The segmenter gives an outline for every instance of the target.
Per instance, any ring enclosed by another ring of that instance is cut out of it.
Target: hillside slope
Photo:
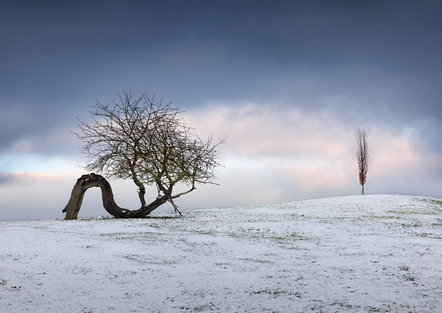
[[[373,195],[332,198],[244,208],[205,209],[187,212],[183,218],[161,217],[140,220],[88,219],[73,221],[53,220],[0,223],[0,312],[272,312],[438,312],[442,306],[442,200],[419,197],[387,195]]]

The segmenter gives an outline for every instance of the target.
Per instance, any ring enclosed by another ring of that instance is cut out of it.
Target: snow
[[[442,312],[442,200],[421,197],[390,195],[366,195],[303,201],[264,206],[208,209],[189,211],[181,219],[172,215],[134,220],[120,220],[109,218],[95,218],[72,221],[47,220],[0,223],[0,312],[281,312]]]

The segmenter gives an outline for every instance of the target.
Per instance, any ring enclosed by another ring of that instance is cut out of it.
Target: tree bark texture
[[[169,200],[168,196],[163,195],[147,205],[143,205],[140,209],[134,210],[128,210],[120,207],[115,203],[112,189],[108,181],[103,176],[92,173],[83,175],[78,179],[72,190],[70,199],[62,212],[66,213],[65,220],[70,220],[77,219],[78,213],[81,207],[84,195],[89,188],[98,187],[101,189],[103,206],[107,212],[116,218],[144,218],[154,210]]]

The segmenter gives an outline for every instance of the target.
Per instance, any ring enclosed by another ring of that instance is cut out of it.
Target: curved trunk
[[[84,195],[84,194],[89,188],[96,187],[101,187],[103,207],[108,213],[117,218],[144,218],[154,210],[169,200],[167,196],[163,196],[158,198],[150,204],[142,206],[139,210],[128,210],[120,207],[115,203],[112,189],[108,181],[103,176],[92,173],[83,175],[79,178],[74,186],[69,200],[62,212],[66,213],[65,220],[77,219],[78,213],[81,207]]]

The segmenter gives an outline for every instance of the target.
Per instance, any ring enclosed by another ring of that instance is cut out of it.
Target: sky
[[[80,153],[82,143],[71,133],[78,130],[77,120],[90,121],[90,108],[97,102],[112,103],[123,90],[150,94],[184,111],[184,119],[201,137],[227,138],[220,148],[220,167],[217,172],[219,186],[204,185],[176,202],[181,209],[246,206],[356,194],[360,194],[356,157],[356,137],[358,129],[366,130],[369,148],[369,167],[365,189],[367,194],[406,194],[442,198],[442,18],[442,3],[438,1],[170,1],[0,1],[0,221],[63,218],[62,210],[78,177],[85,173],[86,156]],[[112,181],[116,200],[120,207],[138,209],[136,187],[131,181]],[[98,189],[87,190],[80,217],[104,214]]]

